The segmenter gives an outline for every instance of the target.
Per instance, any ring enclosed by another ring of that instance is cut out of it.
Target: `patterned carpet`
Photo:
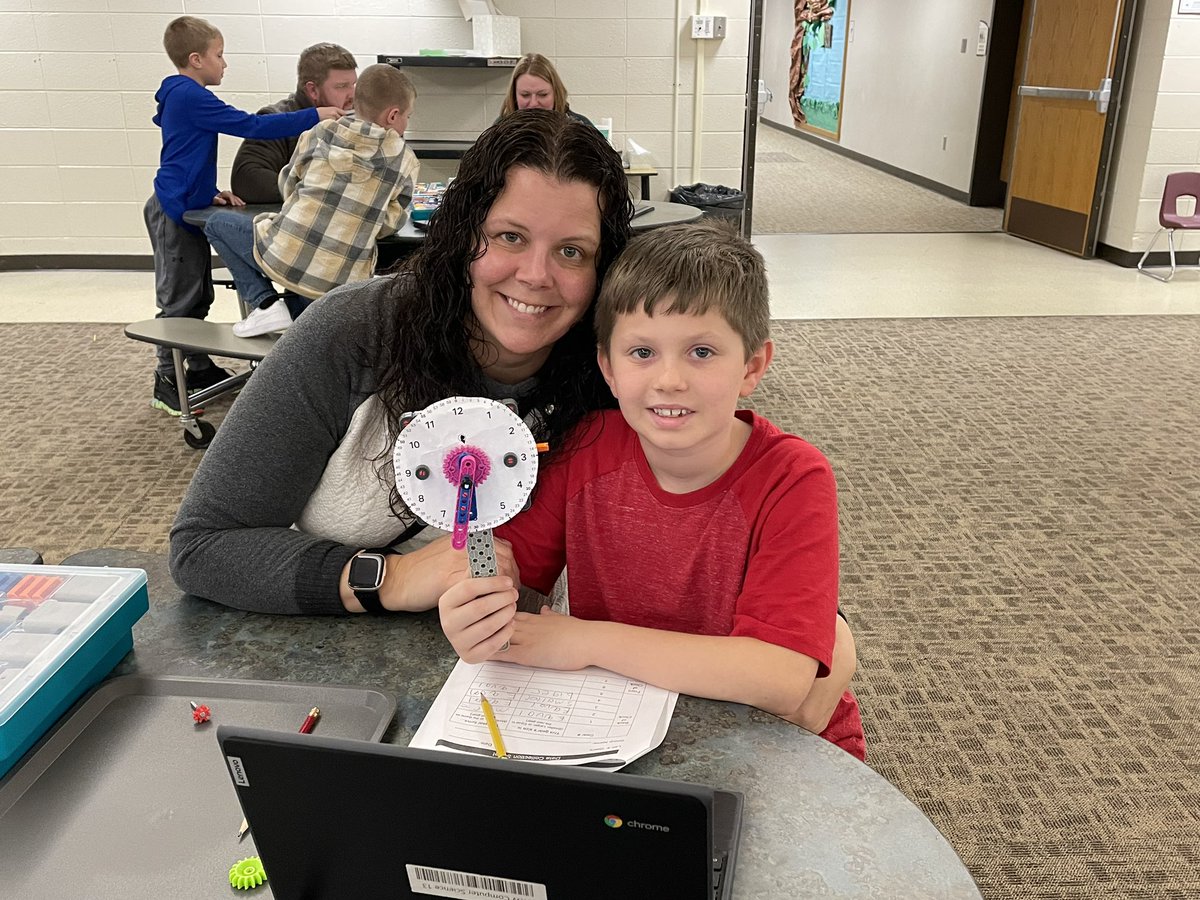
[[[754,234],[801,233],[952,232],[1000,231],[1003,210],[970,206],[851,159],[818,144],[761,123],[756,140],[753,224]]]
[[[868,731],[871,765],[920,806],[956,848],[988,898],[1191,898],[1200,896],[1200,758],[1189,737],[1200,715],[1200,398],[1200,318],[1134,318],[821,321],[776,323],[777,359],[754,401],[756,408],[820,446],[832,459],[841,490],[843,604],[856,630],[861,659],[857,686]],[[186,448],[173,421],[149,408],[152,354],[109,325],[0,325],[3,441],[0,453],[0,545],[37,547],[53,562],[78,549],[108,545],[158,552],[199,454]]]

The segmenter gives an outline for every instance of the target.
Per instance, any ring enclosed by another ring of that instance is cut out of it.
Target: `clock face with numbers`
[[[429,525],[452,531],[464,457],[470,455],[474,470],[476,516],[467,523],[470,533],[491,529],[509,520],[525,506],[536,480],[538,464],[536,440],[522,419],[504,404],[484,398],[455,396],[435,403],[416,414],[396,440],[393,459],[398,492],[410,510]]]

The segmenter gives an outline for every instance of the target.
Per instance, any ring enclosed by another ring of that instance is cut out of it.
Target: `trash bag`
[[[672,202],[681,203],[699,208],[704,216],[727,219],[740,220],[745,202],[745,192],[728,186],[697,183],[691,185],[675,187],[670,193],[669,198]]]

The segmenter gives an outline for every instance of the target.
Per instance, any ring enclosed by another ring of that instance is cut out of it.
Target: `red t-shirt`
[[[746,636],[781,646],[816,659],[819,677],[827,674],[833,651],[838,582],[837,488],[828,462],[816,448],[745,409],[736,414],[753,428],[749,439],[733,466],[712,485],[684,495],[663,491],[650,469],[638,438],[617,410],[599,413],[584,422],[580,449],[540,472],[532,507],[495,531],[512,544],[523,583],[547,594],[570,560],[569,603],[572,616],[696,634]],[[866,752],[856,698],[847,691],[823,735],[862,760]]]

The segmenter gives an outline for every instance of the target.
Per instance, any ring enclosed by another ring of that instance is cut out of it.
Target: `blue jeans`
[[[205,225],[205,235],[232,275],[238,295],[250,309],[257,309],[278,296],[272,283],[262,272],[255,261],[253,249],[255,240],[252,217],[229,210],[219,210],[210,217]]]

